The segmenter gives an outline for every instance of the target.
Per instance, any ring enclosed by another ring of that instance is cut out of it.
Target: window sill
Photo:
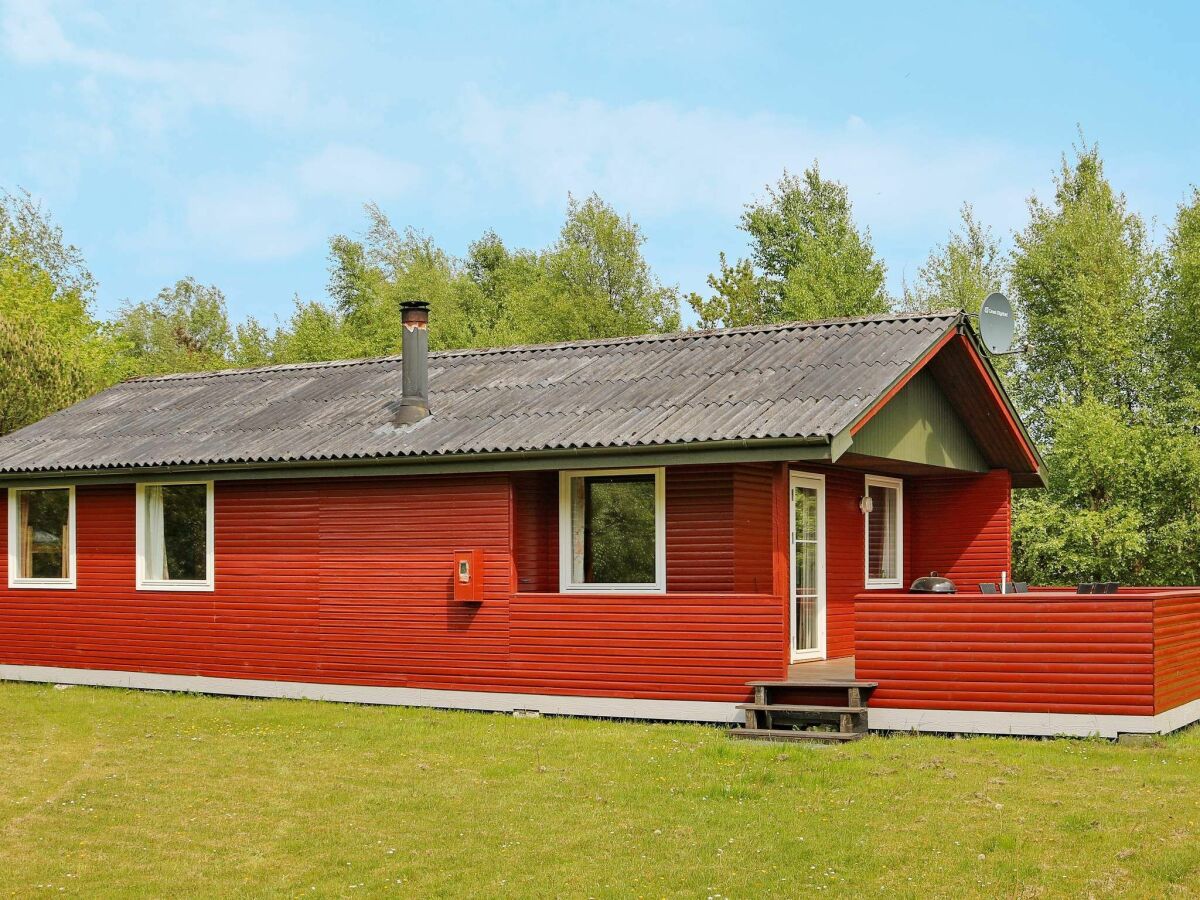
[[[47,589],[72,590],[76,588],[76,583],[74,579],[10,579],[9,584],[9,589]]]
[[[136,590],[149,592],[166,591],[203,592],[211,592],[215,590],[215,585],[211,582],[179,581],[165,581],[161,582],[139,582],[136,586]]]
[[[666,593],[665,587],[658,585],[637,584],[633,585],[615,584],[589,584],[585,585],[564,585],[560,587],[560,594],[638,594],[653,595]]]
[[[900,581],[869,581],[865,583],[865,590],[903,590],[905,585]]]

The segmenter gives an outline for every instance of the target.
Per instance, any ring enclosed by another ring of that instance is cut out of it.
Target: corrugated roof
[[[391,424],[402,386],[400,357],[160,376],[129,380],[1,439],[0,474],[205,464],[286,463],[588,448],[622,448],[764,438],[817,439],[843,431],[960,320],[957,312],[915,316],[885,316],[484,350],[442,352],[430,355],[431,416],[409,427]]]

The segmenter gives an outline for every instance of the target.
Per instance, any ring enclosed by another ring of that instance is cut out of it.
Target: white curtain
[[[29,521],[29,497],[27,492],[21,492],[17,493],[18,501],[18,577],[25,578],[33,577],[32,562],[33,536]]]
[[[586,558],[586,479],[582,477],[570,479],[571,509],[572,573],[571,584],[586,584],[585,562]]]
[[[144,488],[145,506],[145,548],[145,579],[153,581],[167,581],[169,577],[165,548],[163,495],[163,488],[159,485],[149,485]]]

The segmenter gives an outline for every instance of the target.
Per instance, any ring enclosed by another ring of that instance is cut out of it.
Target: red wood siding
[[[1162,712],[1200,698],[1200,592],[1188,595],[1169,595],[1158,597],[1154,605],[1154,655],[1156,671],[1154,700],[1156,712]]]
[[[955,476],[905,479],[905,502],[907,526],[906,553],[909,568],[908,580],[936,571],[956,582],[960,591],[978,592],[979,582],[999,582],[1001,570],[1011,572],[1011,484],[1008,470],[996,470],[981,476]]]
[[[744,701],[749,694],[745,680],[782,677],[785,667],[779,651],[786,620],[781,616],[779,599],[768,595],[750,595],[677,593],[656,596],[516,595],[511,603],[513,660],[507,673],[497,673],[497,684],[509,690],[577,694],[595,694],[600,685],[608,695]]]
[[[518,591],[541,592],[556,592],[558,588],[558,525],[559,477],[557,472],[530,472],[513,474],[512,489],[515,519],[514,524],[514,541]]]
[[[770,464],[746,464],[733,467],[734,577],[734,590],[740,592],[767,593],[773,590],[772,556],[775,524],[773,511],[774,467]]]
[[[726,592],[734,590],[735,577],[734,564],[735,521],[734,508],[734,466],[674,466],[666,471],[666,531],[667,581],[668,591],[703,591]]]
[[[686,699],[745,699],[747,679],[782,675],[783,602],[771,593],[732,592],[732,562],[725,564],[719,591],[676,590],[661,596],[568,596],[513,593],[514,555],[547,578],[556,552],[557,502],[516,490],[521,481],[498,475],[296,481],[218,482],[215,496],[216,586],[212,592],[154,592],[134,590],[134,490],[132,485],[77,488],[77,590],[0,590],[0,659],[2,663],[391,686]],[[724,506],[711,506],[701,474],[674,497],[682,536],[698,536],[719,523],[732,534],[732,490]],[[451,603],[453,552],[475,548],[485,551],[485,603],[477,608]],[[677,572],[699,585],[704,559],[696,553]],[[513,540],[531,523],[541,523],[545,545]],[[710,538],[711,553],[732,560],[732,543]],[[5,530],[0,528],[0,560],[5,560]]]
[[[855,617],[854,597],[863,590],[865,579],[865,529],[864,518],[858,505],[864,490],[864,473],[841,470],[827,470],[826,475],[826,516],[827,654],[830,659],[854,654]]]
[[[1040,712],[1152,715],[1155,707],[1153,598],[1141,594],[1091,599],[1067,594],[1034,594],[999,597],[951,595],[914,595],[891,592],[862,594],[857,601],[856,669],[858,677],[880,682],[871,700],[872,707]]]

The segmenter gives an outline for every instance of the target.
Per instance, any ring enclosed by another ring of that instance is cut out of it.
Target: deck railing
[[[1023,594],[989,595],[973,592],[943,595],[872,591],[856,597],[856,667],[858,677],[880,682],[871,707],[1015,712],[1153,715],[1200,698],[1200,588],[1128,588],[1111,595],[1080,595],[1071,590],[1050,588]]]

